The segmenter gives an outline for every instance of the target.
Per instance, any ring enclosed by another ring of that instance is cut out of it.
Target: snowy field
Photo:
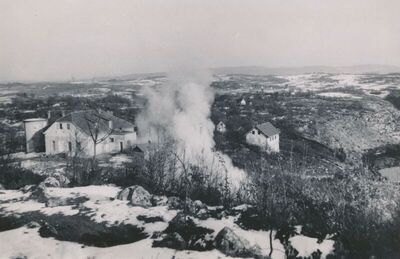
[[[57,201],[51,206],[33,199],[30,192],[25,193],[17,190],[0,190],[0,216],[25,216],[31,213],[38,213],[44,217],[54,215],[65,217],[81,215],[90,218],[92,222],[106,224],[111,227],[123,224],[130,224],[142,228],[149,237],[132,243],[102,248],[84,245],[74,242],[56,240],[52,237],[46,238],[40,236],[38,228],[33,228],[26,225],[6,231],[0,232],[0,253],[3,259],[18,256],[27,256],[27,258],[174,258],[224,258],[231,258],[214,249],[210,251],[179,251],[167,248],[155,248],[151,246],[153,241],[150,237],[155,233],[166,229],[169,222],[177,215],[178,211],[171,209],[164,205],[145,208],[129,205],[127,201],[115,199],[121,188],[113,186],[89,186],[85,187],[65,188],[46,188],[46,195],[49,199]],[[212,229],[215,236],[223,227],[229,227],[238,235],[247,240],[250,244],[259,246],[263,255],[269,255],[269,231],[244,230],[235,223],[236,217],[228,216],[221,219],[212,218],[202,219],[194,219],[196,225]],[[298,250],[300,256],[309,256],[318,249],[322,252],[322,258],[333,251],[333,241],[327,239],[318,244],[317,239],[306,237],[302,235],[296,235],[290,239],[291,245]],[[283,245],[276,238],[273,242],[274,247],[273,258],[285,258]],[[148,223],[138,220],[138,216],[155,217],[161,217],[163,221]],[[78,205],[67,201],[84,197],[85,201]],[[245,205],[236,209],[246,209]]]

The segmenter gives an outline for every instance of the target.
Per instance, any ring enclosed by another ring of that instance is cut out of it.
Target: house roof
[[[390,167],[392,168],[387,168],[379,170],[379,172],[382,176],[383,177],[387,178],[390,182],[400,182],[400,167]]]
[[[269,137],[280,133],[280,130],[278,129],[269,122],[265,122],[265,123],[260,124],[255,127],[256,128],[262,132],[265,136]]]
[[[142,144],[136,144],[136,145],[132,147],[132,150],[136,152],[148,152],[156,149],[156,144],[154,143],[146,143]]]
[[[84,111],[76,111],[68,114],[56,120],[55,122],[68,122],[72,123],[81,130],[89,136],[92,128],[93,130],[97,122],[99,133],[110,133],[114,134],[121,133],[130,133],[134,131],[134,124],[113,115],[104,111],[86,110]],[[109,128],[109,121],[112,121],[112,129]]]

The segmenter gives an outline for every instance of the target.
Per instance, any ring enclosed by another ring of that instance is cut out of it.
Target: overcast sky
[[[273,67],[282,66],[382,64],[400,66],[400,0],[263,0],[259,1],[177,0],[142,1],[126,0],[0,0],[0,80],[48,80],[78,78],[90,78],[94,76],[119,75],[134,73],[164,71],[181,67],[203,67],[257,65]]]

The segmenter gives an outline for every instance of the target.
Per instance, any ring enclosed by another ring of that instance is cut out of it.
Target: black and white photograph
[[[283,259],[400,259],[400,0],[47,0],[0,0],[0,259],[216,259],[233,258]]]

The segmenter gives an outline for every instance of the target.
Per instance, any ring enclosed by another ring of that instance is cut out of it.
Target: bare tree
[[[107,139],[111,134],[113,131],[112,127],[109,126],[108,121],[103,115],[102,117],[101,111],[100,111],[96,109],[92,112],[88,114],[85,114],[85,120],[88,128],[89,134],[93,143],[93,160],[95,160],[97,153],[97,145],[101,143]],[[105,125],[104,128],[100,126]],[[107,123],[103,122],[107,121]]]
[[[84,148],[82,144],[79,134],[80,135],[79,131],[74,130],[74,136],[71,136],[71,143],[74,143],[74,147],[67,159],[67,168],[70,172],[73,175],[69,176],[72,178],[72,182],[74,182],[80,184],[87,182],[88,178],[87,172],[90,171],[89,164],[85,158],[84,155]]]

